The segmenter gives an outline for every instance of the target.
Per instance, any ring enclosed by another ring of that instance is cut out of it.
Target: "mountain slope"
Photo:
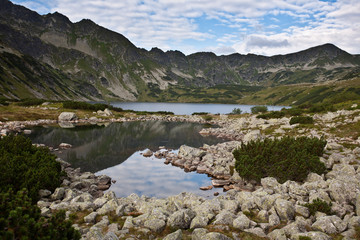
[[[195,88],[206,88],[217,89],[217,86],[232,85],[260,86],[265,87],[291,84],[327,82],[359,75],[360,57],[346,52],[331,44],[327,44],[291,54],[268,57],[251,54],[246,55],[236,54],[221,56],[205,52],[196,53],[186,56],[178,51],[163,51],[157,48],[148,51],[138,48],[122,35],[104,28],[89,20],[73,23],[65,16],[55,13],[42,16],[24,7],[13,4],[7,0],[0,0],[0,94],[5,97],[14,98],[35,97],[39,98],[95,100],[166,101],[186,101],[181,94]],[[238,87],[239,91],[227,97],[235,101],[247,92]]]

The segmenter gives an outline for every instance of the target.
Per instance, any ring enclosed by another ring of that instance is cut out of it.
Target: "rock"
[[[254,140],[261,139],[262,137],[261,133],[259,129],[255,130],[253,130],[249,132],[244,136],[243,140],[244,142],[248,142],[252,140]]]
[[[59,146],[60,149],[67,149],[72,147],[72,145],[67,143],[61,143]]]
[[[208,230],[203,228],[199,228],[195,229],[192,233],[192,240],[202,240],[206,239],[205,236],[208,232]]]
[[[246,215],[242,214],[234,220],[232,224],[234,227],[240,230],[242,230],[247,229],[251,227],[251,222],[252,222]]]
[[[110,177],[105,175],[102,175],[97,178],[98,182],[98,185],[110,185],[111,183],[111,179]]]
[[[208,233],[204,236],[205,237],[200,239],[213,240],[232,240],[232,239],[223,234],[216,232],[209,232],[211,233]]]
[[[96,209],[101,208],[108,200],[106,198],[102,197],[98,198],[96,198],[93,203],[94,203]]]
[[[331,150],[339,150],[343,148],[343,146],[335,142],[328,142],[326,146],[326,149]]]
[[[309,209],[306,207],[300,205],[296,205],[295,208],[295,213],[300,215],[306,218],[308,218],[310,214]]]
[[[108,231],[104,237],[103,236],[102,240],[117,240],[119,239],[114,232]]]
[[[64,121],[74,121],[78,119],[77,115],[73,112],[63,112],[58,116],[58,120],[59,122]]]
[[[212,179],[212,185],[215,187],[224,187],[222,186],[226,185],[230,184],[230,180],[218,180],[214,179],[213,181]]]
[[[170,234],[169,234],[164,238],[162,239],[165,240],[182,240],[182,232],[180,229],[176,231]]]
[[[106,214],[112,211],[115,211],[119,205],[117,201],[113,199],[109,201],[104,204],[101,208],[97,210],[98,213],[102,215],[102,214]]]
[[[171,227],[185,229],[189,228],[192,220],[195,216],[195,212],[189,209],[185,209],[187,210],[180,210],[173,213],[168,219],[167,224]]]
[[[86,239],[91,240],[102,240],[104,236],[103,235],[100,228],[96,227],[91,227],[89,231],[86,235]]]
[[[50,191],[46,189],[41,189],[40,188],[39,193],[40,198],[45,198],[51,195],[51,191]]]
[[[28,135],[32,133],[32,131],[28,129],[24,129],[26,130],[23,130],[24,134]]]
[[[143,153],[143,156],[146,157],[150,157],[154,154],[153,153],[152,151],[148,149],[147,151]]]
[[[87,223],[93,223],[94,225],[97,215],[98,217],[98,213],[97,212],[93,212],[88,215],[84,217],[84,222]]]
[[[56,188],[54,192],[50,197],[52,200],[59,200],[63,199],[63,198],[65,194],[65,189],[62,187],[58,187],[60,188]]]
[[[357,194],[356,199],[355,207],[356,211],[356,215],[359,216],[360,216],[360,194]]]
[[[307,237],[312,240],[331,240],[332,238],[326,234],[322,232],[312,231],[305,233],[299,233],[294,235],[291,239],[298,240],[301,238],[299,237]]]
[[[314,224],[313,223],[312,228],[328,234],[333,234],[340,233],[346,230],[347,226],[347,224],[343,223],[343,221],[338,217],[334,215],[335,216],[325,216],[318,218]]]
[[[122,230],[126,229],[130,229],[134,227],[133,221],[133,217],[132,216],[128,216],[130,217],[127,217],[122,228]]]
[[[284,230],[282,229],[277,229],[273,230],[270,234],[269,232],[268,237],[272,240],[287,240],[286,234]]]
[[[206,217],[202,216],[195,216],[191,222],[190,229],[201,228],[203,228],[207,226],[208,224],[208,220],[210,220]]]
[[[214,222],[212,223],[214,224],[231,225],[236,216],[232,213],[226,210],[223,210],[217,215]]]
[[[254,234],[260,237],[266,238],[267,236],[263,230],[264,229],[259,228],[261,227],[255,227],[257,228],[246,229],[243,231],[248,232]]]
[[[190,147],[185,145],[181,145],[178,152],[178,157],[182,158],[186,158],[193,159],[197,157],[201,158],[202,157],[205,155],[206,155],[206,151],[196,148]]]
[[[205,190],[210,190],[214,187],[211,185],[204,187],[200,187],[200,190],[207,191]]]
[[[280,220],[284,221],[293,220],[295,215],[295,209],[292,203],[283,199],[277,199],[275,202],[274,206],[278,215],[279,215],[280,219]]]
[[[41,209],[41,216],[46,217],[50,217],[51,215],[51,210],[47,207],[45,207]]]
[[[151,220],[146,220],[144,223],[144,227],[148,228],[149,229],[154,232],[162,232],[164,229],[166,225],[166,222],[164,220],[158,219],[149,219]]]

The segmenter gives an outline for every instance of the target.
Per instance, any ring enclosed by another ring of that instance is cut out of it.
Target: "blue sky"
[[[187,54],[202,51],[211,51],[219,55],[225,55],[237,52],[243,54],[251,53],[269,56],[279,54],[285,54],[303,50],[310,47],[327,43],[332,43],[352,54],[360,54],[360,0],[211,0],[104,0],[13,0],[14,3],[23,5],[41,14],[53,13],[57,11],[67,16],[71,21],[76,22],[85,18],[90,19],[100,25],[122,34],[139,47],[149,49],[157,47],[163,50],[179,50]]]

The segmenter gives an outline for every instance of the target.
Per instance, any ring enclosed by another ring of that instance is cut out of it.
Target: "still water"
[[[125,110],[146,111],[150,111],[154,112],[159,111],[170,111],[177,115],[190,115],[195,112],[206,112],[214,114],[220,113],[221,114],[226,114],[231,113],[234,108],[240,108],[243,113],[247,113],[251,112],[251,108],[255,105],[249,105],[227,104],[215,104],[193,103],[178,103],[144,102],[113,102],[110,104],[116,107],[119,107]],[[276,111],[281,110],[285,106],[267,106],[269,111]]]
[[[111,123],[107,125],[79,126],[72,128],[63,128],[51,126],[34,128],[30,137],[34,143],[41,143],[56,148],[61,142],[72,144],[72,149],[55,152],[60,158],[71,163],[74,168],[80,167],[82,171],[91,171],[98,175],[103,174],[108,175],[117,182],[109,189],[115,191],[118,197],[128,196],[132,193],[149,196],[162,197],[178,194],[185,191],[193,192],[206,197],[219,189],[203,192],[198,187],[210,185],[212,180],[204,174],[198,174],[194,172],[186,173],[181,169],[173,166],[164,164],[164,159],[148,158],[143,157],[141,153],[147,149],[157,151],[159,146],[164,146],[168,149],[177,149],[184,144],[195,147],[199,147],[205,144],[217,144],[223,140],[213,137],[203,137],[198,133],[204,125],[193,123],[187,123],[152,121],[142,122]]]

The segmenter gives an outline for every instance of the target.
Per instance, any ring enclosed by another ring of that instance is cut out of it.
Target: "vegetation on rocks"
[[[243,113],[241,112],[243,111],[239,108],[234,108],[230,114],[235,115]]]
[[[290,137],[285,137],[281,139],[270,139],[251,141],[246,144],[242,143],[240,147],[234,150],[233,154],[236,160],[235,167],[240,176],[248,180],[255,180],[258,182],[265,177],[274,177],[281,183],[282,183],[288,180],[299,181],[304,181],[308,174],[308,173],[313,172],[320,174],[325,173],[325,165],[318,159],[323,153],[326,142],[325,140],[316,138],[300,137],[296,138]]]
[[[55,155],[51,154],[48,149],[42,148],[38,148],[32,145],[31,140],[20,135],[18,136],[7,136],[0,139],[0,169],[1,173],[0,178],[0,238],[5,239],[80,239],[80,234],[71,226],[71,222],[65,220],[65,211],[56,212],[50,219],[42,218],[40,209],[34,204],[39,198],[39,190],[44,189],[53,190],[60,185],[60,178],[62,174],[60,163],[55,161]]]
[[[21,135],[19,136],[7,136],[0,139],[0,190],[3,192],[11,188],[16,192],[26,187],[29,197],[35,201],[38,199],[38,191],[41,189],[47,189],[53,191],[56,187],[60,185],[61,169],[60,163],[55,161],[56,156],[50,153],[49,149],[43,148],[38,148],[32,145],[31,140]]]
[[[49,219],[42,217],[40,209],[35,205],[32,204],[32,199],[28,197],[27,189],[21,190],[16,193],[10,188],[8,191],[4,192],[5,191],[0,192],[0,238],[3,239],[74,239],[80,239],[80,234],[71,225],[71,221],[65,221],[65,211],[60,211],[56,213]]]
[[[312,203],[308,203],[303,206],[307,207],[309,209],[310,215],[315,215],[316,212],[322,212],[328,215],[331,215],[332,212],[331,209],[332,204],[327,203],[327,202],[320,199],[315,199]]]
[[[266,119],[277,118],[281,118],[285,116],[285,112],[279,111],[272,111],[268,113],[260,114],[256,117],[259,118]]]

